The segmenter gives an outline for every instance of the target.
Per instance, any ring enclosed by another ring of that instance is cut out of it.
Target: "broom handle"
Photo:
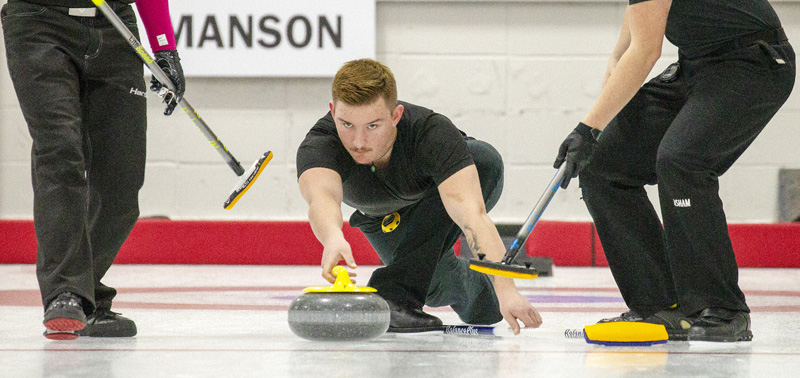
[[[541,196],[530,214],[513,241],[508,250],[501,263],[509,265],[514,262],[519,251],[525,244],[526,241],[538,221],[563,180],[566,168],[566,161],[560,167],[550,182],[547,188]]]
[[[176,89],[173,83],[153,59],[119,17],[104,0],[92,0],[96,7],[100,9],[105,16],[127,41],[136,52],[158,81],[174,92]],[[245,171],[241,165],[234,157],[184,97],[178,104],[190,118],[198,129],[203,133],[212,146],[222,157],[237,176],[241,176]]]

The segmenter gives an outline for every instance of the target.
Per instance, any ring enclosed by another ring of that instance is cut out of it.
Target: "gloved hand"
[[[166,105],[164,115],[170,115],[183,97],[185,90],[185,80],[177,50],[163,50],[154,52],[154,60],[172,82],[176,89],[174,92],[169,90],[166,86],[161,83],[153,76],[151,79],[151,90],[156,91]]]
[[[560,186],[563,190],[567,188],[571,179],[578,176],[580,172],[589,162],[593,154],[595,146],[597,142],[591,128],[581,122],[567,137],[562,143],[559,149],[558,155],[552,167],[559,168],[566,159],[567,164],[563,180]]]

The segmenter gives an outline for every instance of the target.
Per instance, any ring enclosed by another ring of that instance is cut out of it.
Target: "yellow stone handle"
[[[331,272],[336,276],[336,280],[332,286],[322,287],[308,287],[303,290],[307,292],[318,293],[373,293],[377,291],[376,289],[369,287],[359,287],[354,285],[345,267],[341,266],[335,266]]]
[[[344,290],[347,289],[354,288],[354,285],[351,280],[347,271],[343,266],[337,266],[332,269],[332,273],[337,276],[333,286],[336,289]]]

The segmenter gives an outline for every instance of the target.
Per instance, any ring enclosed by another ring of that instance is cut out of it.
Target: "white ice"
[[[557,337],[557,330],[583,327],[605,317],[617,315],[626,309],[607,268],[554,267],[554,276],[516,282],[520,289],[536,305],[544,320],[543,330],[526,330],[523,335],[492,338],[446,336],[434,333],[413,335],[387,335],[369,342],[329,343],[307,341],[292,334],[287,323],[287,306],[307,286],[325,285],[318,267],[240,266],[114,265],[104,281],[120,290],[113,309],[135,320],[140,334],[128,339],[79,338],[73,341],[50,341],[43,337],[41,304],[33,265],[0,265],[0,377],[77,377],[86,378],[173,377],[311,377],[318,378],[373,377],[385,378],[460,377],[500,378],[537,377],[800,377],[800,269],[740,269],[740,282],[752,311],[754,341],[735,343],[675,342],[649,347],[605,347]],[[426,309],[449,323],[460,323],[450,308]],[[364,285],[375,266],[357,268],[357,284]]]

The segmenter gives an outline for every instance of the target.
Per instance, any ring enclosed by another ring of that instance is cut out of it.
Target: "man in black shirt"
[[[563,142],[554,166],[569,164],[564,187],[579,173],[584,199],[596,225],[610,268],[630,311],[606,321],[637,320],[665,324],[672,340],[751,341],[749,309],[738,285],[738,269],[728,233],[726,219],[718,193],[718,178],[737,160],[788,98],[795,80],[795,55],[768,0],[630,0],[623,22],[621,35],[610,59],[601,94],[587,116]],[[679,61],[648,82],[641,85],[660,56],[664,36],[679,48]],[[663,227],[643,187],[658,183]]]
[[[323,277],[333,283],[332,268],[342,259],[352,268],[356,268],[351,249],[342,232],[341,202],[357,209],[350,218],[350,224],[360,228],[385,264],[374,272],[369,282],[389,304],[391,309],[390,332],[413,332],[437,329],[442,326],[441,320],[422,311],[423,306],[451,306],[463,322],[474,324],[493,324],[505,318],[517,334],[521,323],[528,327],[539,327],[541,316],[517,290],[512,279],[496,277],[493,282],[486,276],[469,269],[466,262],[456,257],[452,247],[463,232],[472,251],[486,254],[487,258],[498,261],[504,256],[505,249],[496,228],[486,212],[496,203],[502,190],[503,166],[500,156],[489,144],[465,136],[444,116],[422,107],[397,101],[397,90],[393,75],[387,67],[373,60],[363,59],[346,63],[334,78],[329,113],[310,130],[298,150],[297,163],[300,191],[309,205],[309,218],[312,229],[324,248],[321,265]]]

